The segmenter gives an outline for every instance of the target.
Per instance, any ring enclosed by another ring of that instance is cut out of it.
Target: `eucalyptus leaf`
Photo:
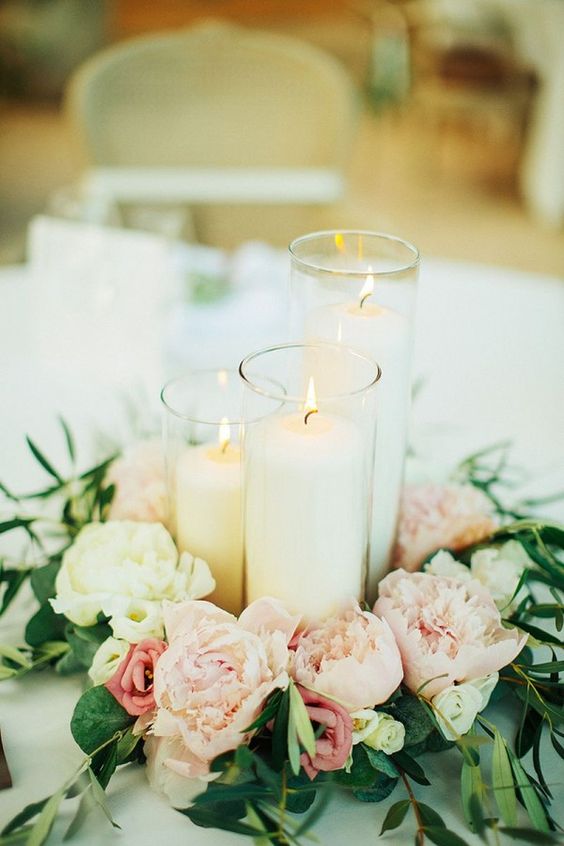
[[[125,730],[135,721],[106,689],[104,686],[95,686],[86,691],[79,700],[75,708],[71,721],[71,732],[78,745],[86,754],[90,754],[109,740],[118,732]]]
[[[297,688],[293,682],[290,682],[289,688],[290,692],[290,716],[293,720],[298,738],[308,755],[312,758],[316,755],[316,742],[314,733],[310,719],[304,702]]]
[[[46,603],[48,599],[54,597],[56,593],[55,584],[55,580],[61,565],[61,559],[57,557],[44,566],[35,569],[31,572],[30,581],[32,589],[36,597],[40,604]]]
[[[403,771],[415,781],[423,785],[429,785],[430,783],[421,767],[412,757],[402,750],[392,756],[393,762],[397,765],[399,769]]]
[[[513,774],[506,745],[498,730],[494,730],[494,745],[492,757],[492,785],[497,805],[502,818],[509,827],[517,824],[517,808]]]
[[[498,830],[502,833],[507,835],[515,840],[521,840],[528,844],[546,844],[549,846],[558,842],[555,835],[527,828],[501,827]]]
[[[409,800],[401,800],[392,805],[388,811],[385,818],[380,831],[380,836],[387,831],[396,829],[401,825],[409,809],[411,804]]]
[[[385,800],[393,791],[397,783],[398,779],[389,778],[383,774],[378,774],[377,781],[369,788],[354,788],[352,792],[355,798],[364,802],[379,802]]]
[[[64,483],[62,476],[58,473],[52,465],[46,458],[29,436],[26,436],[27,443],[34,457],[47,473],[50,475],[62,486]]]
[[[365,745],[363,745],[366,754],[371,767],[383,773],[392,778],[398,778],[398,770],[390,756],[386,755],[384,752],[375,750]]]
[[[426,708],[417,697],[409,695],[404,695],[394,701],[391,707],[386,710],[397,720],[403,723],[405,727],[405,739],[404,746],[407,748],[411,746],[423,742],[431,734],[434,729],[434,725]]]
[[[46,840],[49,835],[65,793],[65,788],[63,787],[49,798],[43,807],[38,818],[29,834],[27,841],[27,846],[41,846]]]
[[[26,642],[31,646],[38,647],[46,641],[54,641],[63,640],[68,620],[62,615],[56,614],[52,608],[49,602],[45,602],[33,616],[31,617],[26,626],[25,635]]]
[[[448,829],[441,827],[424,827],[423,831],[430,840],[438,846],[468,846],[467,841]]]
[[[513,770],[520,794],[530,819],[535,829],[542,832],[548,832],[550,830],[545,810],[529,778],[515,755],[509,749],[510,764]]]

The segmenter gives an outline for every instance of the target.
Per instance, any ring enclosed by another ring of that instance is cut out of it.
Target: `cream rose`
[[[127,641],[113,637],[108,637],[100,646],[94,655],[91,667],[87,673],[95,685],[101,685],[106,683],[115,673],[129,651],[130,645]]]
[[[432,698],[431,702],[437,722],[446,740],[455,740],[469,731],[473,724],[476,717],[482,706],[482,694],[472,683],[464,683],[459,685],[451,685]]]
[[[56,597],[51,602],[53,609],[78,625],[88,626],[95,624],[99,613],[108,613],[117,597],[156,602],[166,599],[179,601],[194,597],[194,584],[215,585],[211,577],[202,579],[201,570],[209,572],[206,563],[187,555],[180,560],[172,537],[160,523],[139,523],[131,521],[110,521],[105,523],[91,523],[80,531],[71,547],[66,551],[56,581]]]
[[[381,751],[388,755],[398,752],[403,748],[405,740],[405,728],[402,722],[396,720],[390,715],[370,709],[362,709],[351,714],[353,721],[353,745],[362,742],[377,751]]]

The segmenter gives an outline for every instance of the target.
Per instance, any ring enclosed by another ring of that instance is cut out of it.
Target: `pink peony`
[[[316,739],[316,754],[312,759],[306,752],[302,753],[300,761],[303,768],[312,781],[320,771],[332,771],[341,769],[345,764],[352,748],[352,719],[348,712],[339,704],[318,694],[298,686],[299,691],[305,704],[308,715],[311,721],[325,727],[323,734]]]
[[[287,687],[288,643],[296,624],[276,601],[260,599],[248,607],[239,621],[232,615],[207,602],[195,601],[164,605],[164,615],[169,647],[157,665],[155,679],[156,718],[153,727],[153,735],[181,741],[182,755],[165,760],[165,764],[179,775],[189,778],[208,776],[210,762],[217,756],[238,746],[248,738],[245,730],[259,714],[265,700],[274,689]],[[276,604],[274,623],[267,625],[267,614],[274,609],[272,602]]]
[[[293,641],[294,653],[292,657],[291,675],[299,683],[336,699],[352,712],[385,702],[401,682],[403,674],[400,653],[389,625],[370,612],[362,611],[355,601],[337,616],[331,617],[321,624],[307,629]]]
[[[429,483],[406,486],[402,494],[396,546],[393,561],[395,567],[415,571],[430,553],[441,548],[462,549],[487,537],[498,528],[492,503],[485,494],[470,484],[459,485],[453,484],[441,485]]]
[[[147,439],[139,442],[126,449],[123,455],[111,464],[105,480],[108,484],[113,484],[116,488],[109,514],[109,520],[130,520],[138,522],[159,522],[166,525],[167,505],[164,460],[161,443],[159,439]]]
[[[503,629],[500,614],[490,594],[475,579],[467,582],[425,573],[408,573],[404,570],[399,570],[388,575],[379,585],[379,596],[373,610],[389,623],[398,643],[404,667],[406,685],[414,692],[429,681],[421,692],[428,700],[455,682],[464,682],[488,676],[510,663],[518,655],[528,638],[515,628]]]
[[[132,644],[126,656],[119,666],[116,672],[105,685],[108,690],[129,714],[133,716],[140,716],[152,710],[155,706],[154,691],[154,681],[155,667],[159,658],[167,648],[164,642],[154,638],[148,638],[137,644]]]

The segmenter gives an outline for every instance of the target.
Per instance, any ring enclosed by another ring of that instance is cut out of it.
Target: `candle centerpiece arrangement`
[[[246,357],[239,368],[245,386],[244,487],[244,520],[247,601],[270,595],[286,601],[293,610],[313,620],[334,611],[346,596],[363,597],[368,539],[374,432],[374,420],[379,366],[362,355],[338,345],[295,345],[277,346]]]
[[[419,254],[414,246],[396,237],[372,232],[331,231],[310,234],[297,239],[290,246],[291,263],[290,302],[293,337],[310,342],[325,341],[348,345],[378,362],[382,370],[377,420],[368,598],[374,598],[378,582],[389,566],[396,530],[407,438],[416,284],[419,266]]]
[[[168,382],[162,390],[161,397],[164,410],[163,424],[169,508],[169,524],[180,552],[186,551],[208,562],[218,586],[211,599],[231,612],[239,613],[243,606],[243,559],[241,513],[241,465],[240,444],[241,384],[236,372],[221,369],[193,372]]]

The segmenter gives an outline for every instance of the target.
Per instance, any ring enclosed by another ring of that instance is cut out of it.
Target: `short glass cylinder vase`
[[[278,598],[307,621],[323,618],[351,597],[364,598],[365,590],[374,450],[375,389],[380,376],[378,365],[363,355],[336,344],[301,345],[288,344],[267,349],[248,355],[239,366],[244,386],[244,436],[243,440],[245,591],[247,603],[266,595]]]
[[[371,603],[376,597],[378,582],[388,569],[395,539],[406,449],[411,389],[411,363],[413,343],[416,289],[419,267],[419,252],[412,244],[391,235],[364,231],[329,231],[310,234],[296,239],[290,246],[291,263],[290,306],[292,339],[313,343],[323,341],[344,344],[377,361],[383,371],[379,393],[374,475],[374,486],[367,597]]]
[[[209,599],[230,612],[238,614],[243,608],[243,554],[241,508],[241,457],[240,444],[241,384],[237,371],[206,370],[193,372],[172,380],[164,386],[161,396],[164,411],[163,422],[170,527],[180,552],[186,551],[207,562],[216,581],[216,589]]]

